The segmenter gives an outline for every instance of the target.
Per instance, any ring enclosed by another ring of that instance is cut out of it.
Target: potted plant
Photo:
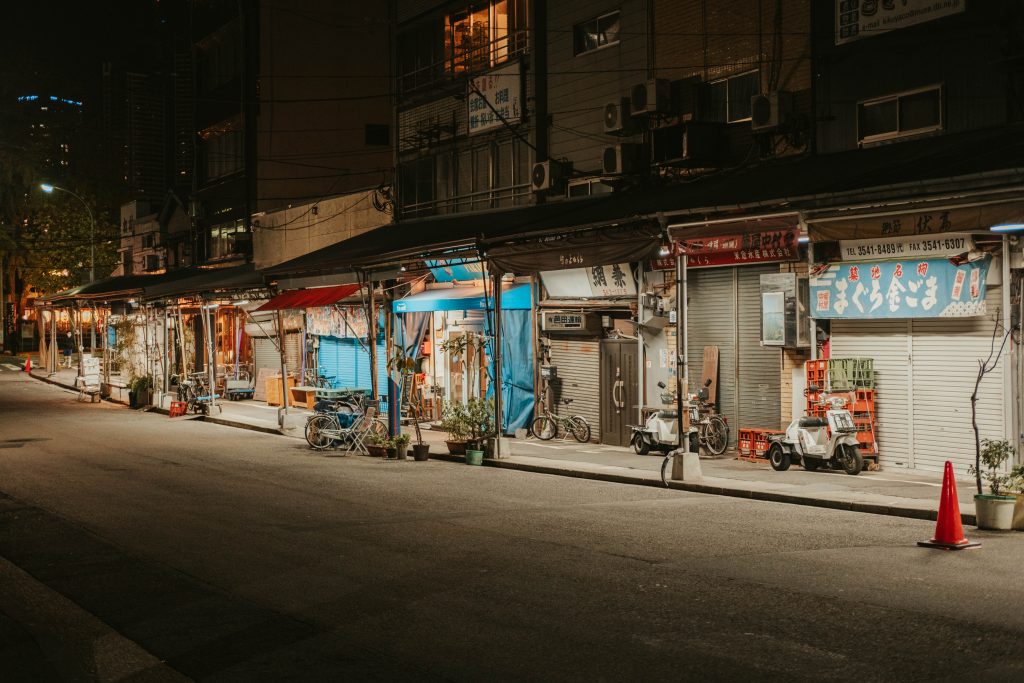
[[[131,408],[138,408],[148,406],[152,401],[153,378],[149,375],[134,377],[129,384],[129,404]]]
[[[493,401],[477,398],[469,401],[466,406],[466,410],[470,433],[467,443],[466,458],[467,464],[477,465],[482,464],[485,444],[495,433],[493,415]]]
[[[446,444],[451,455],[464,455],[466,451],[466,443],[470,435],[469,420],[465,405],[460,402],[445,402],[442,413],[441,428],[447,433],[448,437]]]
[[[397,450],[394,439],[388,438],[383,441],[383,446],[385,450],[385,457],[388,459],[397,459]]]
[[[374,433],[370,433],[366,438],[367,449],[369,454],[374,457],[386,457],[385,443],[386,439]]]
[[[411,439],[408,435],[400,434],[391,439],[391,441],[395,449],[395,457],[402,460],[406,459],[407,449]]]
[[[1012,469],[1010,474],[1012,487],[1015,491],[1015,503],[1012,522],[1012,529],[1020,531],[1024,531],[1024,465],[1017,465]]]
[[[972,465],[968,471],[988,483],[990,494],[976,494],[974,498],[977,523],[979,529],[1008,530],[1012,527],[1014,509],[1017,499],[1014,495],[1008,495],[1009,489],[1013,482],[1012,474],[1002,474],[1005,463],[1014,455],[1015,451],[1008,441],[983,439],[979,462],[984,466],[980,470]]]

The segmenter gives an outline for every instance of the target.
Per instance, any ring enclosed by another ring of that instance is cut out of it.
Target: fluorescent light
[[[243,300],[238,300],[232,303],[236,306],[240,306],[245,305],[250,303],[251,302],[247,299],[241,299]]]
[[[51,184],[45,183],[41,183],[40,187],[43,191],[47,193],[51,193],[54,191],[55,187]]]
[[[810,242],[810,240],[809,236],[799,236],[797,241],[799,242],[797,243],[805,244]]]
[[[670,247],[666,244],[662,244],[659,250],[659,256],[666,257],[670,255],[671,251]]]
[[[989,229],[994,232],[1013,232],[1024,231],[1024,223],[1007,223],[993,226]]]

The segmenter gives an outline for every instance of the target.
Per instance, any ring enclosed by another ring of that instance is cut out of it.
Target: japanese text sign
[[[688,268],[696,268],[771,262],[792,261],[798,259],[798,229],[768,230],[737,235],[698,239],[683,240],[682,244],[686,249],[688,257],[687,262]],[[652,266],[654,270],[666,270],[675,268],[675,256],[653,259]]]
[[[945,257],[959,255],[974,249],[974,242],[970,235],[965,233],[944,233],[946,234],[901,236],[855,240],[840,240],[840,253],[843,261],[874,261],[882,259],[904,259]]]
[[[468,133],[472,134],[500,127],[506,123],[513,124],[519,123],[522,118],[521,98],[522,86],[519,63],[518,62],[472,79],[468,87],[467,99],[468,115]]]
[[[948,259],[934,259],[832,264],[810,279],[811,301],[811,316],[815,318],[868,319],[893,318],[968,317],[985,315],[985,283],[991,259],[986,256],[983,260],[956,265]]]
[[[910,26],[964,11],[964,0],[836,0],[836,45]]]

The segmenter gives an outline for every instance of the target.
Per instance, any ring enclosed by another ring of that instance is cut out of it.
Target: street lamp
[[[91,283],[95,281],[94,241],[96,222],[91,208],[86,200],[78,194],[68,189],[48,183],[40,183],[40,189],[46,193],[51,194],[56,190],[70,194],[82,202],[88,213],[90,220],[90,269],[89,282]],[[95,349],[96,342],[95,335],[95,321],[91,321],[90,328],[91,350]]]

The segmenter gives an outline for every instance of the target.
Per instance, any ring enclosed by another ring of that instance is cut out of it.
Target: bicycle
[[[376,408],[371,406],[365,412],[349,413],[334,411],[319,411],[308,418],[305,430],[305,437],[310,447],[316,450],[324,450],[332,446],[343,445],[347,451],[365,452],[365,441],[371,434],[385,440],[389,434],[388,425],[384,419],[376,416]],[[344,419],[348,424],[342,425],[342,415],[348,416]]]
[[[583,443],[590,441],[591,428],[583,416],[577,415],[562,417],[545,409],[544,413],[534,419],[529,430],[535,437],[541,440],[549,440],[558,435],[560,429],[567,433],[571,433],[578,442]],[[564,398],[560,401],[567,406],[573,402],[573,398]]]
[[[729,427],[724,418],[712,412],[712,404],[707,402],[698,394],[696,402],[690,402],[689,410],[691,426],[696,426],[698,446],[702,446],[713,455],[721,455],[727,449],[729,440]]]
[[[305,386],[311,386],[316,388],[329,389],[333,388],[333,380],[336,379],[332,376],[327,376],[320,374],[314,370],[306,370],[304,379],[305,383]]]

